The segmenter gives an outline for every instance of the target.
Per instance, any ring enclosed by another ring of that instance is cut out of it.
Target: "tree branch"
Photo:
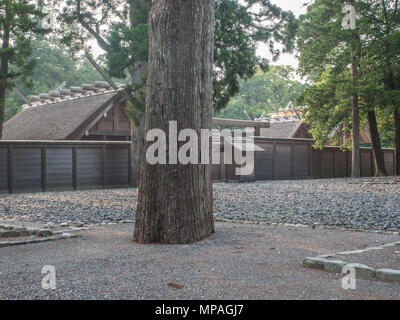
[[[77,17],[79,22],[96,40],[98,44],[103,50],[107,51],[110,49],[110,45],[103,39],[101,35],[92,28],[89,24],[85,22],[83,17],[81,13],[81,1],[79,0],[77,0]]]

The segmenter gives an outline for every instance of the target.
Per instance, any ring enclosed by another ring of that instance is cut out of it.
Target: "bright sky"
[[[297,17],[302,14],[306,13],[306,6],[303,5],[311,2],[311,0],[271,0],[271,2],[279,6],[284,10],[292,11]],[[285,54],[281,55],[279,60],[275,62],[272,62],[272,64],[281,65],[290,65],[297,69],[298,64],[297,60],[294,54],[290,55],[291,54]],[[270,57],[265,47],[261,46],[258,50],[258,54],[261,56]]]

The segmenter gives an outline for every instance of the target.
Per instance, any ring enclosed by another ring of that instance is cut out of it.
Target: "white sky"
[[[311,0],[271,0],[271,2],[277,5],[283,9],[292,11],[297,17],[301,14],[306,13],[306,7],[303,5],[312,2]],[[290,65],[297,69],[298,62],[294,55],[285,54],[281,55],[280,59],[276,62],[272,62],[272,64],[277,65],[277,64],[282,65]],[[268,51],[261,44],[258,50],[258,54],[265,57],[270,58]],[[95,55],[97,56],[104,53],[98,46],[96,42],[92,41],[92,45]]]
[[[311,2],[311,0],[271,0],[272,3],[277,5],[283,9],[283,10],[292,11],[297,17],[302,14],[306,13],[306,9],[307,7],[303,5]],[[280,56],[279,60],[275,62],[271,62],[272,64],[277,65],[290,65],[297,69],[298,63],[297,59],[294,54],[284,54]],[[269,58],[270,56],[267,51],[263,46],[260,46],[258,50],[258,54],[265,57]]]

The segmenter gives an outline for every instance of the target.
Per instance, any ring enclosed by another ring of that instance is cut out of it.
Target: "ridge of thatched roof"
[[[120,96],[120,91],[103,88],[104,89],[98,90],[76,92],[59,98],[46,96],[42,93],[40,101],[24,106],[23,110],[4,124],[3,137],[4,140],[65,140],[84,123],[102,112],[103,110]]]
[[[261,133],[260,135],[264,137],[273,138],[293,138],[299,129],[302,124],[302,121],[298,120],[299,121],[291,121],[271,122],[270,124],[270,128],[262,128],[260,132]]]

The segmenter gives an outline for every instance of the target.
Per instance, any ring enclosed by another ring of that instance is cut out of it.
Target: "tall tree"
[[[214,36],[214,0],[155,0],[149,19],[149,41],[150,45],[145,120],[145,132],[155,128],[168,132],[167,139],[173,134],[169,130],[169,121],[177,121],[177,131],[192,127],[200,136],[200,129],[211,129],[212,125],[213,48]],[[212,201],[211,166],[203,164],[148,164],[143,153],[138,202],[134,235],[135,241],[142,243],[160,242],[165,243],[190,243],[204,238],[214,233]],[[151,143],[145,141],[145,151]]]
[[[61,1],[63,6],[59,19],[60,23],[58,33],[73,52],[90,49],[88,45],[91,39],[95,40],[105,52],[108,75],[120,78],[130,77],[131,86],[126,91],[128,99],[133,91],[134,98],[128,100],[128,111],[133,124],[132,141],[132,173],[133,181],[138,182],[137,175],[139,168],[138,162],[143,134],[142,122],[143,108],[143,77],[146,73],[148,50],[147,17],[151,4],[151,0],[114,0],[92,1],[71,0]],[[291,51],[294,47],[294,42],[297,26],[297,22],[293,13],[284,11],[267,0],[216,0],[216,19],[214,65],[214,106],[217,111],[223,109],[234,95],[238,93],[239,87],[239,79],[248,79],[253,76],[258,68],[266,69],[269,62],[256,54],[257,44],[261,42],[266,43],[275,60],[282,51]],[[277,48],[276,43],[283,44],[283,49]]]
[[[360,177],[360,123],[359,94],[359,71],[362,45],[361,40],[361,35],[366,23],[365,19],[359,20],[356,25],[352,25],[349,29],[343,27],[342,22],[345,17],[343,9],[346,4],[355,7],[356,11],[363,6],[362,1],[348,0],[317,0],[312,4],[308,6],[307,13],[301,17],[298,46],[301,53],[300,58],[300,66],[304,75],[308,75],[313,80],[318,80],[325,71],[333,66],[332,75],[345,73],[349,65],[351,66],[351,109],[352,115],[351,119],[352,137],[352,177]]]
[[[37,33],[43,33],[40,20],[46,15],[43,12],[43,1],[17,0],[0,0],[0,29],[1,33],[0,64],[0,140],[2,137],[7,91],[15,87],[15,82],[18,78],[22,81],[28,81],[28,76],[32,74],[34,67],[34,59],[32,59],[32,48],[31,44],[32,34]]]

